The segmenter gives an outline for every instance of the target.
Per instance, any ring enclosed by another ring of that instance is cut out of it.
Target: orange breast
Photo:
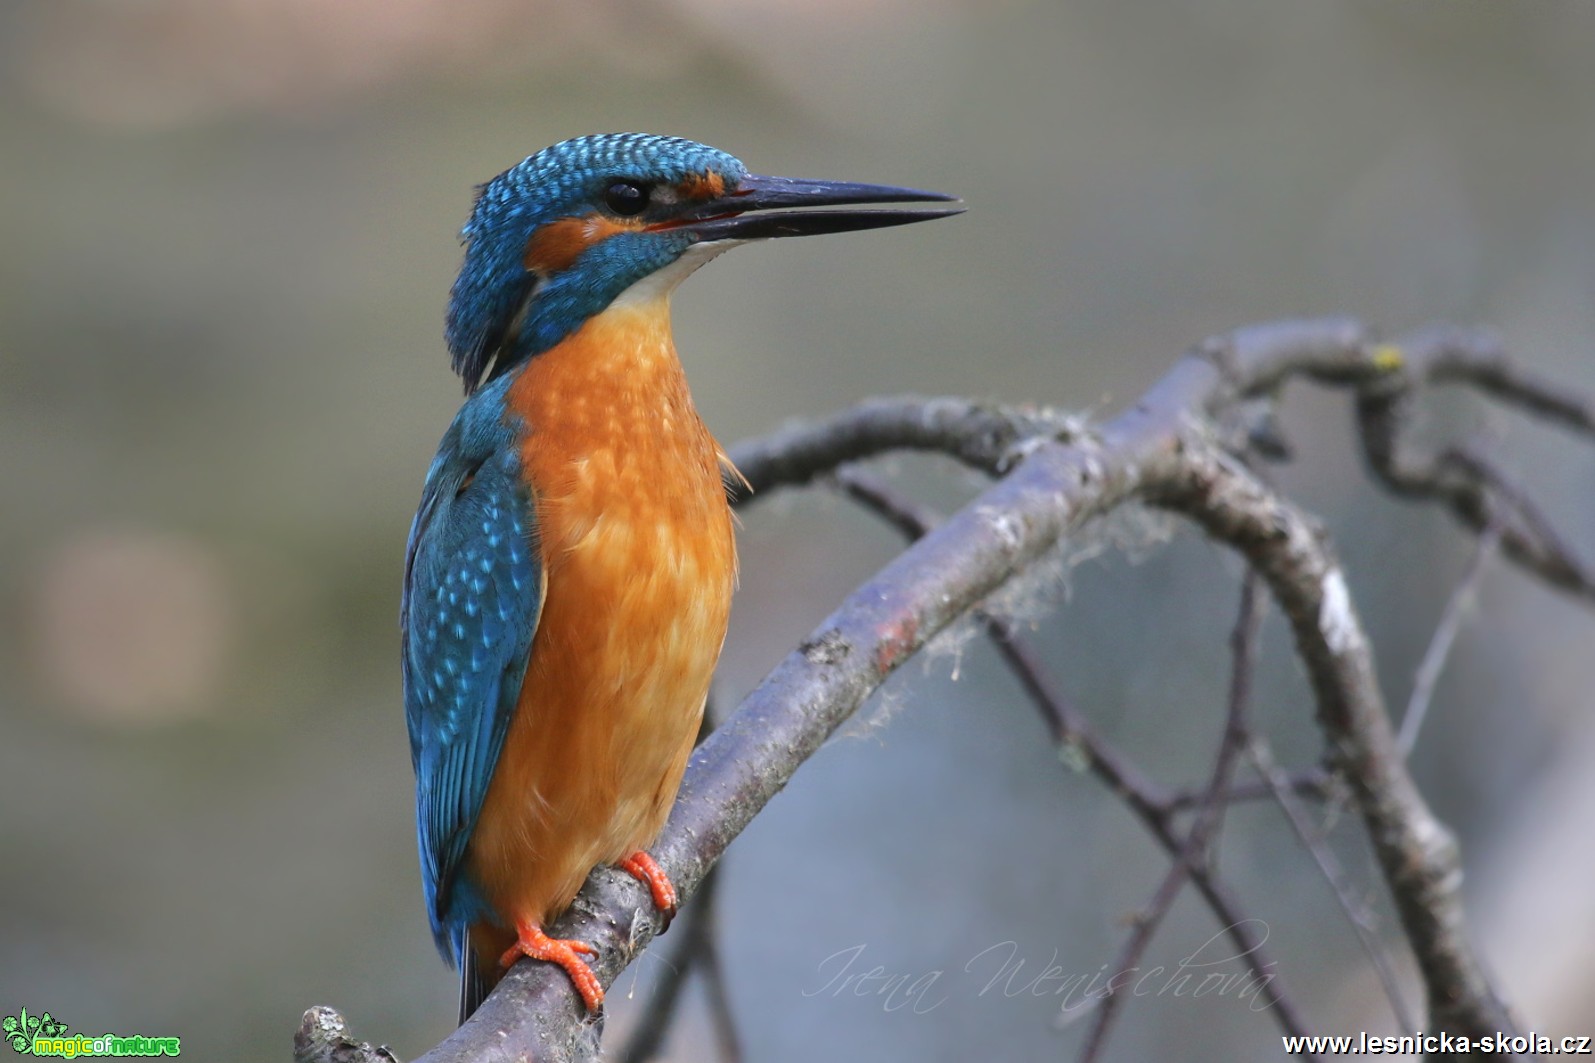
[[[696,735],[708,686],[725,635],[736,566],[732,520],[721,478],[722,453],[693,407],[671,338],[667,301],[613,307],[525,366],[507,398],[527,427],[522,461],[534,488],[547,590],[520,701],[467,852],[467,871],[503,919],[548,921],[567,906],[594,864],[616,861],[652,843],[664,823]]]

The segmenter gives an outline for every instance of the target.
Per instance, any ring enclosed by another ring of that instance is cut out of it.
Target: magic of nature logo
[[[0,1035],[13,1050],[22,1055],[65,1058],[90,1057],[143,1057],[176,1056],[180,1055],[180,1038],[173,1036],[154,1037],[139,1035],[125,1036],[107,1033],[95,1036],[69,1033],[67,1023],[56,1019],[47,1011],[34,1015],[23,1008],[18,1015],[0,1018]]]

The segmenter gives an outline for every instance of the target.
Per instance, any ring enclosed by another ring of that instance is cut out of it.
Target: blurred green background
[[[397,661],[397,600],[407,524],[435,444],[459,400],[439,333],[472,186],[546,144],[578,133],[630,129],[685,135],[733,151],[755,171],[909,184],[962,193],[970,213],[937,225],[736,251],[678,294],[676,329],[701,412],[725,442],[883,392],[956,393],[1106,412],[1136,396],[1190,342],[1253,319],[1346,311],[1395,332],[1438,318],[1495,325],[1534,372],[1595,392],[1595,6],[1575,0],[1212,0],[1206,3],[606,0],[577,5],[521,0],[12,0],[0,10],[0,721],[0,1012],[49,1010],[79,1032],[178,1034],[195,1060],[283,1060],[302,1009],[329,1002],[409,1059],[449,1030],[455,983],[433,953],[419,896]],[[736,1014],[752,1060],[1056,1058],[1076,1053],[1083,1023],[1053,1028],[1064,999],[1023,989],[1048,964],[1085,977],[1110,961],[1165,864],[1117,801],[1055,761],[1038,720],[973,642],[906,670],[862,724],[821,752],[729,854],[722,926]],[[1506,992],[1534,1030],[1593,1032],[1593,617],[1496,565],[1441,684],[1414,770],[1467,847],[1470,914]],[[1199,781],[1217,737],[1238,565],[1184,533],[1137,564],[1109,554],[1035,588],[1036,641],[1091,719],[1172,786]],[[1280,481],[1330,524],[1398,706],[1471,545],[1443,516],[1385,500],[1360,472],[1342,396],[1294,394],[1286,408],[1299,459]],[[744,576],[717,696],[730,705],[898,543],[833,499],[811,496],[756,506],[742,536]],[[1227,868],[1319,1033],[1396,1029],[1347,925],[1272,808],[1237,812],[1223,842]],[[1585,558],[1595,556],[1595,457],[1554,433],[1450,399],[1424,407],[1428,432],[1488,440],[1522,470]],[[1239,1000],[1167,995],[1130,1002],[1107,1058],[1277,1059],[1276,1027]],[[1317,755],[1305,690],[1277,621],[1267,628],[1258,713],[1292,764]],[[832,978],[856,948],[856,967],[937,979],[919,1008],[839,987]],[[1176,965],[1218,929],[1186,898],[1146,960]],[[611,995],[611,1037],[624,1030],[671,940]],[[973,486],[934,461],[892,465],[947,505]],[[1336,846],[1395,931],[1354,825],[1342,823]],[[686,1012],[671,1058],[705,1058],[703,1016]],[[992,988],[994,947],[1030,973]]]

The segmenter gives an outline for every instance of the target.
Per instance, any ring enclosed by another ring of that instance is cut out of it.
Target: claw
[[[645,884],[650,890],[655,907],[668,915],[673,915],[678,906],[678,896],[673,884],[665,873],[646,851],[639,850],[621,861],[618,866]]]
[[[548,937],[538,924],[531,922],[517,922],[517,941],[503,954],[498,963],[506,970],[522,957],[558,964],[567,973],[589,1012],[595,1012],[601,1007],[604,999],[604,991],[596,976],[581,956],[596,954],[596,948],[582,941],[571,939],[556,939]]]

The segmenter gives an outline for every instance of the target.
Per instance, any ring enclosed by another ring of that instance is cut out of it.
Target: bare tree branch
[[[316,1005],[306,1011],[301,1026],[294,1039],[294,1058],[297,1063],[399,1063],[398,1059],[384,1046],[374,1047],[368,1043],[356,1041],[348,1034],[346,1019],[332,1008]]]
[[[1504,556],[1546,582],[1585,598],[1595,598],[1595,583],[1519,486],[1480,455],[1454,448],[1425,459],[1407,445],[1405,407],[1432,382],[1459,385],[1589,435],[1589,406],[1526,377],[1466,333],[1414,339],[1399,347],[1379,346],[1352,320],[1321,320],[1257,325],[1204,343],[1183,358],[1130,408],[1097,427],[1051,410],[1011,409],[960,400],[897,399],[869,402],[816,425],[798,425],[732,450],[731,456],[756,491],[806,483],[848,461],[896,449],[935,450],[1001,478],[860,586],[768,676],[693,757],[680,797],[653,854],[685,897],[690,897],[729,843],[814,750],[899,666],[941,631],[1087,521],[1135,498],[1182,514],[1241,553],[1266,583],[1290,624],[1312,685],[1334,772],[1346,778],[1429,992],[1430,1027],[1484,1035],[1514,1026],[1468,943],[1461,910],[1457,848],[1408,777],[1375,679],[1372,655],[1332,550],[1320,529],[1214,443],[1242,404],[1266,404],[1292,378],[1348,387],[1355,391],[1364,450],[1374,474],[1398,495],[1444,502],[1475,532],[1499,522]],[[470,1021],[423,1058],[428,1063],[595,1059],[601,1023],[584,1016],[564,974],[550,965],[521,962]],[[1186,869],[1216,912],[1238,910],[1206,867],[1187,858],[1173,819],[1184,808],[1208,818],[1243,788],[1209,785],[1195,804],[1152,783],[1095,737],[1071,706],[1050,692],[1010,630],[1004,651],[1060,743],[1085,751],[1092,770],[1124,793],[1126,801]],[[595,944],[594,971],[606,986],[659,932],[659,919],[641,886],[624,873],[600,867],[551,933]],[[338,1059],[354,1063],[390,1058],[347,1040]],[[337,1018],[313,1009],[306,1028]]]
[[[1088,726],[1076,707],[1045,675],[1041,663],[1008,622],[978,608],[975,617],[1046,722],[1059,749],[1084,759],[1087,768],[1128,804],[1171,857],[1180,873],[1165,880],[1174,890],[1188,878],[1194,882],[1250,970],[1278,1023],[1287,1034],[1306,1036],[1310,1029],[1282,984],[1277,967],[1235,898],[1208,863],[1202,850],[1207,831],[1180,839],[1175,824],[1176,803]],[[906,500],[885,485],[850,465],[838,470],[834,478],[847,495],[883,517],[910,540],[920,538],[941,522],[939,516]],[[1228,728],[1215,780],[1197,800],[1202,815],[1207,815],[1227,794],[1233,753],[1244,745],[1244,733]],[[1087,1057],[1096,1050],[1106,1026],[1095,1026],[1087,1039]],[[1245,682],[1232,687],[1232,716],[1244,704]],[[1115,973],[1133,969],[1139,947],[1112,969]],[[1109,1015],[1118,995],[1112,994],[1092,1006]],[[1244,598],[1248,620],[1255,602],[1250,592]],[[1082,1016],[1078,1013],[1060,1021],[1063,1026]]]
[[[1498,526],[1505,555],[1552,585],[1580,597],[1595,600],[1595,575],[1561,540],[1552,525],[1523,490],[1489,458],[1465,446],[1448,447],[1427,457],[1406,443],[1407,410],[1428,367],[1438,364],[1453,367],[1439,374],[1446,381],[1475,383],[1509,378],[1517,385],[1502,392],[1487,388],[1487,393],[1504,394],[1518,404],[1527,406],[1526,393],[1537,397],[1530,409],[1550,405],[1561,408],[1562,423],[1580,426],[1588,413],[1586,404],[1570,399],[1555,403],[1518,378],[1479,336],[1448,329],[1434,329],[1417,334],[1399,348],[1385,348],[1400,365],[1405,358],[1416,368],[1392,372],[1375,385],[1358,390],[1357,408],[1361,443],[1370,468],[1386,487],[1402,497],[1443,502],[1459,520],[1481,535],[1487,527]],[[1458,371],[1455,366],[1470,364],[1474,358],[1489,359],[1490,371],[1471,374]],[[1477,352],[1466,346],[1469,339],[1486,346]]]
[[[1290,624],[1316,694],[1317,716],[1331,751],[1351,785],[1427,985],[1434,1027],[1485,1037],[1516,1026],[1491,985],[1466,936],[1460,894],[1460,857],[1452,835],[1431,813],[1405,768],[1374,673],[1371,650],[1355,613],[1343,575],[1321,529],[1250,476],[1240,465],[1217,451],[1192,452],[1161,493],[1161,501],[1193,518],[1215,537],[1241,551],[1266,579]]]

